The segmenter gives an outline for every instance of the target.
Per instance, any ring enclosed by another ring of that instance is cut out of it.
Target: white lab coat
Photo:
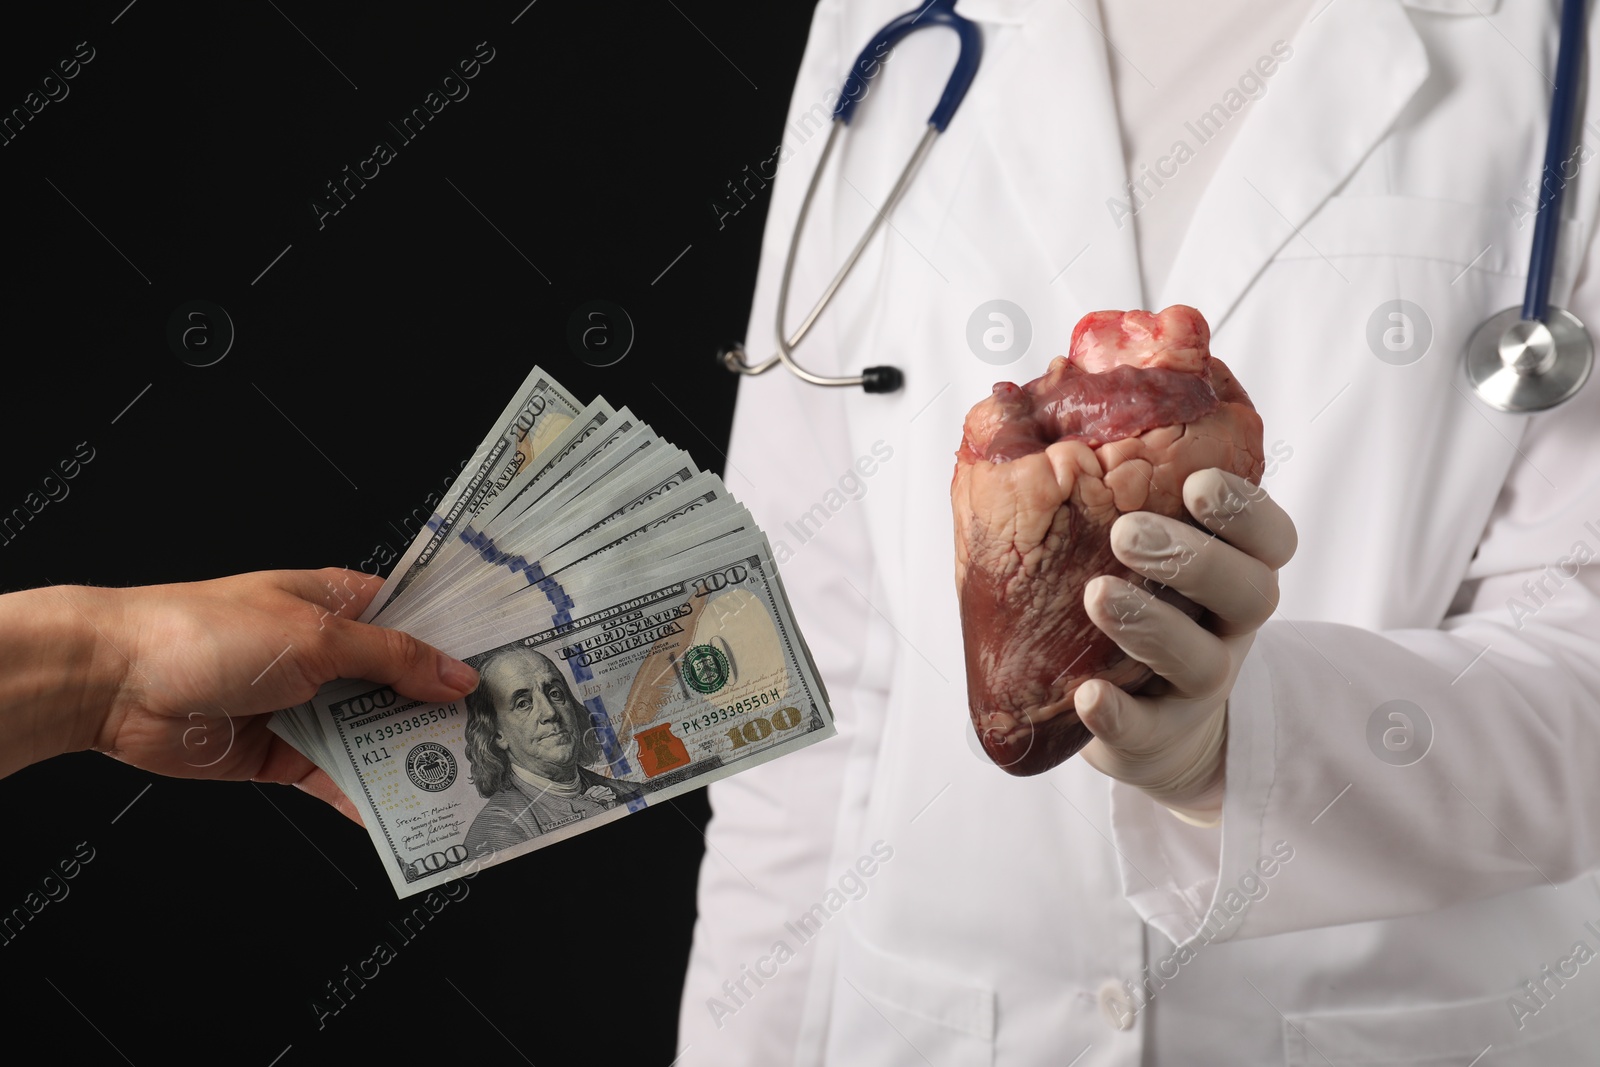
[[[716,785],[680,1034],[681,1064],[1159,1065],[1600,1063],[1600,881],[1587,872],[1600,862],[1600,594],[1594,566],[1558,578],[1578,542],[1600,555],[1600,383],[1551,415],[1502,415],[1467,398],[1459,353],[1485,316],[1521,301],[1532,229],[1507,206],[1542,162],[1556,41],[1555,0],[1332,0],[1296,38],[1219,165],[1162,292],[1141,294],[1132,227],[1116,228],[1106,203],[1125,182],[1105,44],[1092,2],[961,0],[960,11],[982,24],[987,52],[969,97],[877,241],[800,353],[824,374],[889,362],[906,369],[906,388],[890,397],[804,386],[782,371],[741,383],[727,481],[770,534],[802,627],[828,684],[841,736]],[[979,755],[968,724],[947,486],[965,412],[999,379],[1028,380],[1063,348],[1082,313],[1182,303],[1199,307],[1214,327],[1213,347],[1251,393],[1278,458],[1264,483],[1299,526],[1300,552],[1282,574],[1281,611],[1261,629],[1231,698],[1227,799],[1221,829],[1191,828],[1076,759],[1033,779],[1012,779]],[[915,33],[894,52],[822,183],[796,271],[791,314],[797,322],[855,242],[922,130],[956,50],[951,33]],[[768,352],[782,255],[823,133],[807,135],[800,116],[824,113],[852,58],[905,0],[822,1],[799,75],[771,206],[749,334],[752,357]],[[1569,184],[1553,299],[1600,328],[1600,265],[1593,250],[1600,158]],[[965,340],[968,315],[994,297],[1024,308],[1035,338],[1022,361],[1000,369],[975,359]],[[1407,367],[1379,361],[1365,339],[1373,310],[1399,297],[1426,310],[1432,347]],[[1431,748],[1410,767],[1382,762],[1368,744],[1369,718],[1392,699],[1419,705],[1432,723]],[[1600,108],[1590,87],[1581,140],[1600,146]],[[1537,601],[1520,586],[1544,578]]]

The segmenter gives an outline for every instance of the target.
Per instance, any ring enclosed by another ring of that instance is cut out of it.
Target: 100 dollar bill
[[[409,701],[373,683],[342,681],[320,691],[303,713],[320,726],[346,793],[356,802],[398,894],[404,897],[606,823],[745,768],[835,734],[824,691],[804,650],[763,536],[679,556],[677,578],[662,565],[650,581],[576,604],[552,579],[545,590],[550,625],[466,659],[482,673],[479,689],[465,699],[439,705]]]
[[[439,551],[448,545],[454,528],[484,508],[551,447],[581,410],[574,397],[535,366],[439,504],[438,509],[393,569],[361,617],[361,621],[373,621],[391,600],[420,578]]]

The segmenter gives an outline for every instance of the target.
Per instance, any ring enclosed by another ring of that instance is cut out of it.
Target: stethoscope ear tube
[[[760,375],[780,363],[805,382],[821,386],[860,386],[868,393],[896,392],[903,386],[904,376],[898,368],[886,365],[867,367],[860,375],[836,377],[812,373],[796,362],[793,352],[831,301],[903,195],[938,135],[947,127],[975,77],[982,51],[982,36],[976,24],[954,12],[955,0],[931,0],[923,7],[898,17],[885,26],[858,56],[847,77],[843,93],[835,108],[832,126],[801,203],[790,242],[778,292],[776,323],[778,353],[758,364],[748,362],[743,345],[727,346],[718,352],[718,361],[728,370],[747,375]],[[881,71],[886,52],[905,35],[928,26],[946,26],[956,32],[961,40],[958,59],[924,134],[875,217],[821,297],[791,335],[786,327],[789,292],[800,239],[822,174],[832,154],[841,130],[848,125],[870,82]]]
[[[880,72],[886,55],[900,39],[917,29],[941,25],[955,30],[960,38],[960,50],[956,64],[928,124],[941,133],[945,131],[976,75],[982,52],[982,36],[976,24],[954,12],[955,0],[932,0],[918,10],[905,13],[884,26],[861,52],[846,78],[843,93],[834,110],[834,119],[848,125],[871,80]]]
[[[858,384],[868,393],[884,393],[898,391],[904,385],[904,377],[899,368],[889,365],[866,367],[859,377],[828,382],[823,384],[853,385]],[[717,355],[718,364],[729,371],[750,375],[761,374],[779,361],[776,355],[760,365],[753,365],[748,362],[743,344],[739,342],[732,342],[719,349]]]

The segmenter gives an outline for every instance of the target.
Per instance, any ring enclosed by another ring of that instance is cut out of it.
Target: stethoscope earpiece
[[[902,387],[904,380],[903,374],[899,368],[889,365],[865,368],[862,374],[862,389],[868,393],[884,393],[897,391]]]

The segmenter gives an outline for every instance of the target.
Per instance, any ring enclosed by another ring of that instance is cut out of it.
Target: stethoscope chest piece
[[[1482,323],[1469,340],[1464,365],[1469,382],[1483,401],[1498,410],[1515,413],[1531,413],[1553,408],[1576,394],[1590,376],[1594,361],[1593,343],[1583,323],[1568,311],[1550,305],[1543,320],[1523,318],[1523,307],[1509,307]]]
[[[1544,189],[1533,236],[1528,276],[1523,305],[1502,310],[1480,325],[1468,342],[1463,361],[1466,376],[1480,398],[1494,408],[1511,413],[1531,413],[1549,410],[1575,395],[1590,376],[1594,360],[1593,343],[1583,323],[1575,315],[1548,303],[1555,263],[1564,179],[1560,173],[1567,156],[1574,122],[1585,29],[1585,0],[1563,0],[1555,86],[1543,171]]]

